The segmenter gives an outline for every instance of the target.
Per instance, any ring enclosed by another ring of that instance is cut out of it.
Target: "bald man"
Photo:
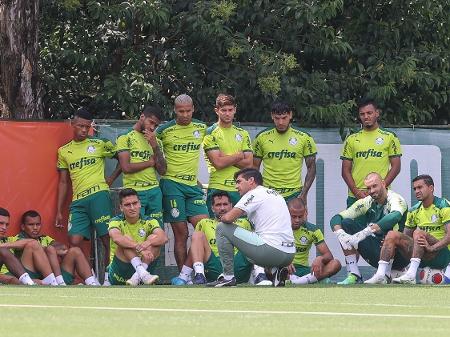
[[[290,276],[289,278],[292,284],[306,284],[315,283],[321,280],[336,274],[342,268],[339,260],[333,258],[333,256],[325,242],[323,233],[317,226],[307,221],[308,212],[307,208],[302,200],[298,198],[294,198],[288,203],[288,207],[291,219],[291,224],[293,231],[295,241],[296,253],[292,264],[288,266]],[[312,244],[314,244],[319,254],[309,266],[309,254]]]
[[[382,242],[389,231],[396,229],[403,231],[407,213],[407,204],[403,197],[391,190],[387,190],[385,182],[378,173],[371,172],[364,178],[364,184],[367,189],[369,195],[362,199],[358,200],[347,209],[332,217],[330,224],[342,247],[345,257],[348,274],[347,278],[337,284],[345,285],[350,284],[362,283],[362,279],[357,262],[359,253],[369,264],[377,269],[380,258],[380,254]],[[386,284],[390,281],[391,268],[399,270],[404,268],[410,262],[399,253],[394,256],[393,262],[386,271]]]

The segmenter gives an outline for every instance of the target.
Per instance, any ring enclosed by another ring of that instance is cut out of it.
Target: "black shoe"
[[[274,284],[269,280],[268,279],[265,273],[260,273],[255,277],[254,282],[254,284],[258,286],[270,286]]]
[[[273,283],[274,287],[283,287],[285,286],[285,282],[288,276],[288,271],[287,267],[278,267],[273,276]]]
[[[207,287],[229,287],[236,286],[236,278],[234,277],[229,280],[226,280],[223,275],[220,275],[216,281],[212,282],[206,284]]]
[[[206,284],[207,282],[207,280],[204,274],[200,273],[196,273],[192,281],[193,283],[193,284],[197,285]]]

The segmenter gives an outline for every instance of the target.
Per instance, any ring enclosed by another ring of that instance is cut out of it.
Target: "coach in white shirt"
[[[216,229],[216,240],[220,257],[224,272],[223,277],[207,285],[218,287],[236,285],[233,269],[234,246],[241,251],[249,261],[262,267],[271,268],[274,275],[273,285],[278,286],[283,285],[288,272],[286,267],[292,262],[295,254],[294,238],[291,226],[291,218],[284,198],[275,191],[262,186],[263,181],[261,173],[257,170],[252,168],[245,168],[235,173],[236,187],[241,196],[239,202],[228,212],[220,217],[220,222]],[[246,214],[254,229],[253,233],[233,224],[234,220]]]

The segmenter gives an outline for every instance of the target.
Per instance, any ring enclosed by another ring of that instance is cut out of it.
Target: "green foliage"
[[[383,123],[394,124],[449,123],[450,75],[449,71],[450,5],[448,1],[413,0],[407,3],[393,1],[293,0],[276,1],[262,0],[167,1],[145,0],[128,1],[42,0],[41,70],[46,88],[47,117],[57,118],[66,117],[81,104],[92,104],[99,117],[136,118],[145,102],[157,102],[170,112],[174,97],[182,93],[189,93],[195,101],[197,118],[212,121],[216,118],[212,108],[215,97],[222,91],[236,96],[239,107],[238,119],[242,121],[269,121],[270,104],[276,99],[287,100],[293,106],[297,118],[302,123],[345,126],[355,124],[356,102],[359,98],[369,96],[377,100],[382,108]]]

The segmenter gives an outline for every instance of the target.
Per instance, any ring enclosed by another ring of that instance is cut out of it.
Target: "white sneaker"
[[[132,276],[131,278],[126,281],[126,285],[133,286],[138,286],[140,283],[140,278],[138,273],[136,271]]]
[[[416,284],[416,280],[415,277],[412,277],[407,273],[399,277],[392,279],[393,284],[394,283],[407,284]]]
[[[101,285],[106,287],[107,286],[111,286],[111,282],[110,284],[109,279],[106,278],[104,281],[105,282]]]
[[[376,273],[371,277],[371,278],[365,281],[364,280],[364,284],[388,284],[389,282],[389,280],[387,276],[385,275],[380,275]]]
[[[145,274],[140,275],[140,280],[141,280],[143,284],[148,285],[154,284],[159,278],[159,276],[157,275],[153,275],[148,272],[144,273]]]

